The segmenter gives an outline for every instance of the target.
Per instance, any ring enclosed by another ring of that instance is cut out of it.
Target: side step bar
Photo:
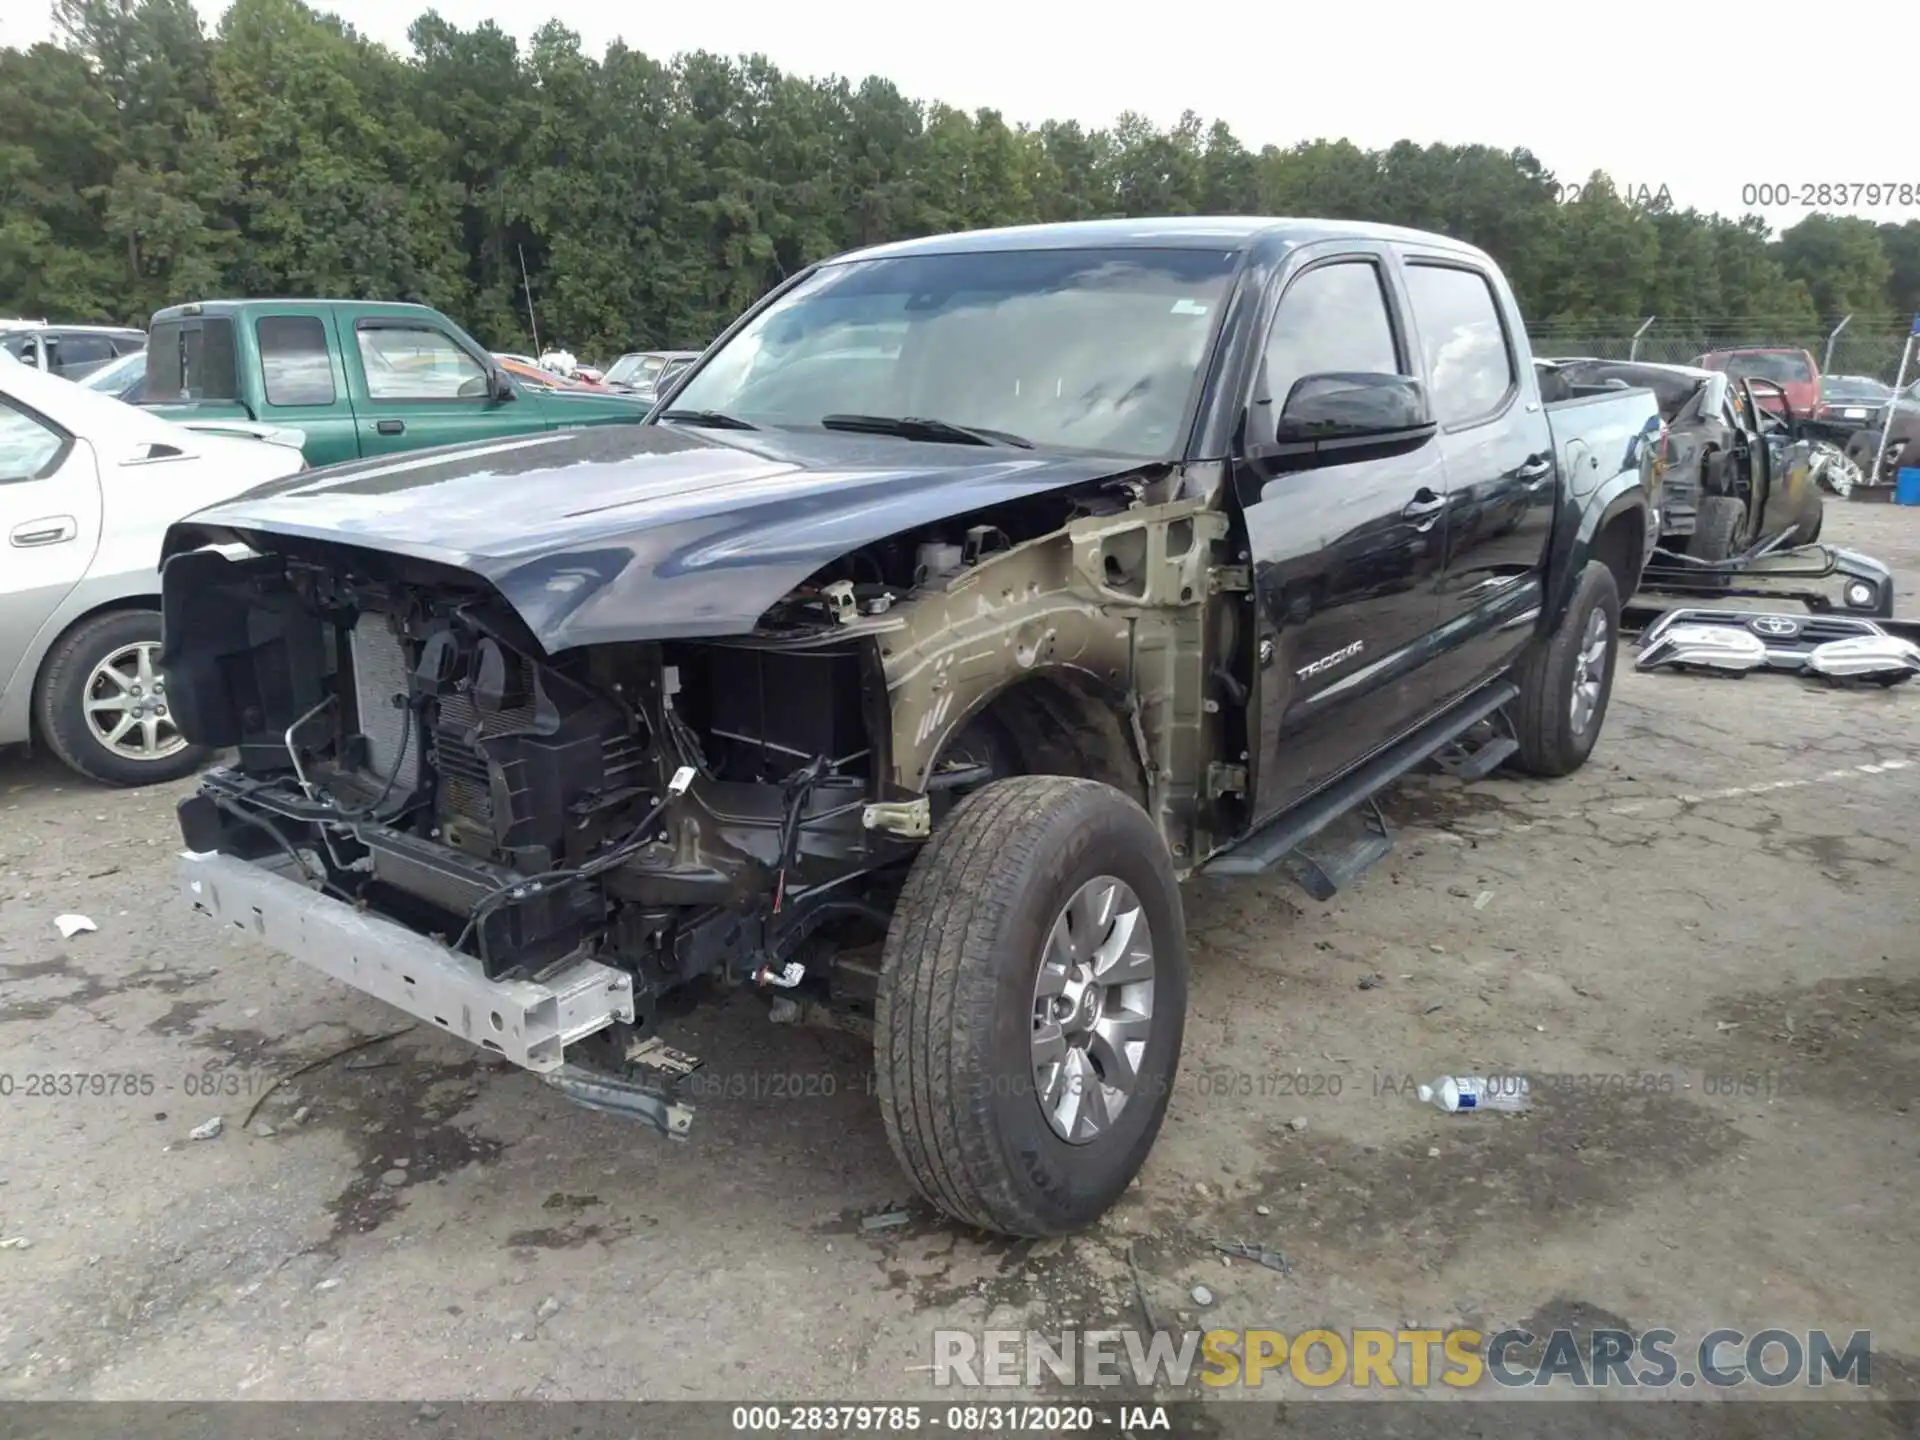
[[[1434,763],[1444,772],[1467,782],[1484,779],[1520,749],[1519,742],[1509,734],[1488,739],[1475,748],[1458,741],[1433,757]]]
[[[1357,878],[1390,849],[1391,840],[1373,797],[1392,782],[1443,751],[1465,733],[1519,697],[1518,687],[1503,680],[1473,693],[1378,754],[1322,794],[1275,819],[1202,867],[1204,875],[1253,877],[1281,867],[1298,878],[1311,895],[1324,900]],[[1362,804],[1369,807],[1368,819],[1378,823],[1359,838],[1327,853],[1310,853],[1305,846]],[[1485,753],[1497,752],[1482,775],[1513,752],[1503,748],[1504,737],[1493,741],[1460,763],[1454,772],[1469,778],[1467,771]]]

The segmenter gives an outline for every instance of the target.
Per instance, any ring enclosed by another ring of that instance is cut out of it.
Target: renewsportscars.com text
[[[1516,1327],[1490,1333],[1470,1329],[1309,1329],[1292,1334],[1268,1329],[1189,1331],[935,1331],[932,1374],[936,1386],[1033,1387],[1040,1384],[1247,1387],[1287,1381],[1312,1388],[1543,1387],[1651,1389],[1871,1385],[1871,1333],[1857,1330],[1841,1338],[1823,1331],[1717,1329],[1689,1340],[1669,1329],[1530,1332]]]

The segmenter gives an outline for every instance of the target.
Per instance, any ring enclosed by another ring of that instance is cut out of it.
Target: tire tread
[[[1107,785],[1075,777],[1029,776],[994,782],[960,802],[918,856],[893,912],[876,1009],[877,1091],[887,1136],[904,1170],[923,1195],[943,1211],[981,1229],[1024,1235],[1052,1234],[1054,1227],[1022,1198],[995,1144],[991,1088],[969,1060],[994,1026],[996,940],[1005,930],[1022,875],[1038,862],[1041,847],[1064,819],[1118,802],[1138,811],[1139,806]]]
[[[204,761],[207,751],[192,745],[164,763],[153,763],[149,776],[103,764],[101,749],[86,737],[73,733],[69,711],[74,692],[84,686],[92,666],[82,657],[111,631],[129,629],[129,620],[160,617],[148,609],[121,609],[102,612],[78,623],[56,641],[43,664],[32,698],[34,722],[39,735],[62,763],[80,775],[104,785],[122,787],[170,781],[191,773]]]

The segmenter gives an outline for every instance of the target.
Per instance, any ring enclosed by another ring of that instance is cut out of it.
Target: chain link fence
[[[1866,376],[1892,385],[1910,332],[1906,325],[1847,325],[1836,333],[1833,325],[1811,330],[1784,329],[1732,320],[1667,321],[1648,316],[1644,320],[1585,326],[1542,325],[1528,329],[1534,353],[1549,357],[1581,356],[1686,364],[1711,351],[1754,347],[1806,349],[1825,374]],[[1920,360],[1909,360],[1907,381],[1914,381]]]

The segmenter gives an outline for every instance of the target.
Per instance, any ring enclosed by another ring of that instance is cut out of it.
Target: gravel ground
[[[1387,799],[1399,846],[1355,889],[1323,906],[1274,880],[1189,890],[1195,982],[1180,1089],[1142,1181],[1092,1235],[1034,1246],[982,1239],[912,1210],[908,1224],[866,1231],[860,1220],[907,1201],[852,1036],[769,1025],[749,998],[682,1022],[667,1040],[702,1056],[714,1087],[686,1144],[589,1111],[437,1034],[418,1029],[286,1081],[241,1125],[269,1080],[404,1018],[190,915],[172,894],[175,787],[119,794],[81,783],[44,758],[0,757],[0,1077],[0,1242],[0,1323],[0,1398],[939,1398],[927,1372],[934,1328],[1135,1326],[1129,1246],[1156,1314],[1202,1323],[1188,1295],[1205,1282],[1208,1326],[1596,1324],[1871,1329],[1876,1386],[1920,1394],[1920,1266],[1912,1226],[1920,1015],[1910,818],[1920,797],[1920,689],[1838,694],[1774,676],[1732,681],[1625,673],[1592,763],[1566,782],[1410,780]],[[1519,1068],[1538,1078],[1530,1117],[1444,1117],[1398,1093],[1410,1078]],[[1828,534],[1920,576],[1920,513],[1833,502]],[[113,1095],[27,1095],[31,1074],[124,1076]],[[1220,1261],[1208,1241],[1225,1234],[1283,1250],[1288,1272]],[[1574,1076],[1672,1076],[1668,1088],[1597,1091]],[[61,941],[54,915],[89,914],[99,929]]]

